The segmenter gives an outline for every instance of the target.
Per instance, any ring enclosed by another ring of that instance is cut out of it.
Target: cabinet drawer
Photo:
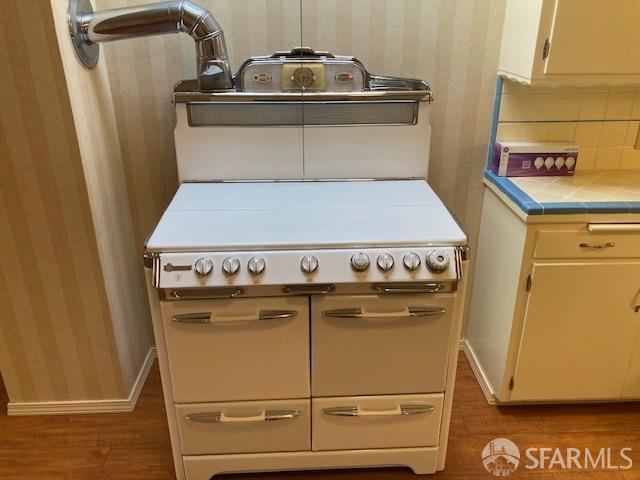
[[[161,307],[175,403],[241,400],[255,400],[309,397],[309,352],[308,299],[304,297],[274,297],[268,298],[163,302]]]
[[[592,225],[593,231],[589,231],[587,226],[581,229],[569,230],[542,230],[538,232],[534,258],[538,259],[567,258],[621,258],[640,257],[640,223],[636,227],[636,231],[632,228],[635,224],[617,225],[613,224],[605,225]]]
[[[310,450],[310,415],[309,400],[280,400],[282,401],[238,402],[214,403],[176,406],[182,453],[186,455],[232,453],[247,453]]]
[[[313,450],[331,450],[436,446],[438,441],[443,400],[443,394],[407,395],[362,397],[312,398],[312,412],[313,417],[312,446]]]
[[[312,391],[314,396],[397,394],[423,392],[442,392],[444,388],[448,349],[450,341],[453,298],[451,294],[432,295],[381,295],[327,296],[312,299]]]

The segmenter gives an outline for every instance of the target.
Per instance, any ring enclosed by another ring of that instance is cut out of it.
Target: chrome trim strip
[[[335,292],[335,285],[331,284],[326,284],[308,285],[302,284],[304,285],[284,285],[282,288],[283,293],[294,295],[302,295],[325,294],[329,294]]]
[[[153,254],[153,288],[160,288],[161,274],[161,259],[159,254]]]
[[[167,293],[170,297],[177,299],[205,299],[209,298],[213,299],[234,298],[242,295],[245,293],[245,289],[240,287],[221,287],[217,288],[200,288],[178,289],[169,289]]]
[[[446,289],[447,284],[439,282],[438,283],[432,282],[423,283],[421,282],[412,283],[400,282],[398,283],[379,283],[371,285],[373,289],[381,293],[437,293],[442,292]]]
[[[213,102],[232,102],[281,101],[315,102],[338,101],[366,101],[389,100],[410,100],[431,103],[431,92],[427,90],[406,91],[380,90],[378,91],[344,92],[315,92],[302,94],[298,92],[278,92],[274,93],[222,91],[224,92],[175,91],[173,98],[174,103]]]

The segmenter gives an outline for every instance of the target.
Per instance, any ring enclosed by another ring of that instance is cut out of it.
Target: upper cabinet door
[[[577,263],[535,263],[532,274],[532,285],[527,304],[511,399],[517,401],[594,400],[619,398],[622,393],[640,327],[640,312],[635,311],[640,283],[640,263],[629,261],[575,262]]]
[[[544,71],[545,74],[638,74],[640,67],[640,2],[625,0],[556,0],[556,6],[550,41],[549,53]]]
[[[640,84],[640,50],[636,47],[640,39],[640,2],[623,0],[507,0],[500,58],[499,74],[520,82],[537,85],[607,85]]]

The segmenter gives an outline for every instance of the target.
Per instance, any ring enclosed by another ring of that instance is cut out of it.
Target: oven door
[[[390,294],[386,295],[357,295],[312,297],[311,345],[312,349],[312,396],[370,395],[444,392],[447,356],[451,333],[454,294]]]
[[[293,399],[309,397],[309,352],[308,297],[271,297],[263,298],[165,301],[161,305],[174,398],[176,403],[186,403],[241,400]]]

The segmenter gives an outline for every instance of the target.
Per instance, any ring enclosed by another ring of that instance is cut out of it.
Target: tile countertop
[[[525,177],[500,177],[489,171],[485,171],[485,177],[490,186],[494,186],[514,202],[526,215],[593,213],[640,213],[640,170],[588,170],[577,173],[573,176]]]

